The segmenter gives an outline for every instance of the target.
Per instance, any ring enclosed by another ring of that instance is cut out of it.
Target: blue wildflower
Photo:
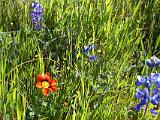
[[[140,102],[132,108],[134,109],[134,110],[138,112],[143,106],[144,105],[146,104],[146,109],[145,107],[146,111],[149,105],[147,104],[151,103],[155,106],[157,106],[159,104],[160,100],[160,90],[159,92],[160,84],[160,74],[158,73],[150,73],[152,72],[152,68],[155,67],[156,67],[160,66],[160,59],[158,59],[158,58],[154,56],[152,57],[151,58],[146,60],[146,65],[151,68],[149,68],[150,70],[147,77],[143,77],[139,75],[137,77],[137,81],[135,82],[136,86],[139,86],[144,85],[145,87],[145,89],[143,90],[138,88],[136,93],[134,96],[136,96],[134,97],[140,100]],[[158,114],[158,113],[155,108],[151,108],[150,111],[154,116]],[[152,89],[152,83],[153,83],[155,88]]]
[[[151,58],[146,60],[146,65],[150,67],[156,67],[160,66],[160,58],[159,60],[156,56],[152,56]]]
[[[150,96],[150,100],[153,105],[158,105],[158,104],[160,101],[160,97],[159,90],[156,88],[152,90],[152,95]]]
[[[139,103],[135,106],[132,108],[137,111],[135,112],[139,112],[139,110],[146,104],[148,100],[142,98]]]
[[[93,60],[97,60],[97,58],[94,54],[93,56],[88,56],[88,62],[91,62]]]
[[[83,52],[86,53],[84,52],[89,52],[90,50],[90,45],[86,45],[85,47],[84,45],[84,49]]]
[[[152,90],[152,95],[155,95],[159,93],[159,89],[156,88]]]
[[[83,52],[86,53],[87,51],[88,61],[89,62],[90,62],[94,60],[97,60],[97,58],[95,55],[94,56],[92,51],[96,48],[95,47],[94,45],[89,45],[89,44],[85,46],[84,47]]]
[[[93,45],[89,45],[89,44],[85,46],[84,47],[83,53],[84,51],[84,53],[87,52],[91,52],[89,51],[94,50],[95,46]]]
[[[156,112],[154,108],[152,109],[150,109],[150,112],[153,113],[151,114],[155,116],[159,113],[157,112]]]
[[[151,81],[150,80],[139,75],[137,76],[137,80],[135,84],[137,85],[135,86],[139,86],[143,84],[146,86],[144,87],[150,88],[151,84]]]
[[[142,105],[145,105],[149,99],[149,91],[146,87],[144,90],[144,91],[140,89],[137,89],[137,93],[135,95],[136,98],[141,100],[140,101],[135,107],[134,105],[134,108],[137,112],[138,111],[144,106]]]
[[[152,73],[151,76],[151,81],[154,82],[156,87],[159,88],[160,88],[160,74],[158,73]]]
[[[139,99],[143,97],[144,95],[144,91],[140,89],[135,89],[137,90],[137,94],[136,92],[135,96],[138,100]]]
[[[140,89],[136,89],[137,91],[135,95],[135,98],[140,99],[140,102],[135,106],[132,108],[136,111],[139,112],[140,109],[146,104],[147,104],[148,100],[149,101],[154,105],[158,105],[158,104],[160,101],[160,97],[159,90],[157,88],[152,90],[152,94],[150,97],[149,92],[150,92],[148,88],[145,88],[144,91]],[[151,108],[153,109],[150,109],[150,111],[153,115],[157,115],[158,113],[154,110],[156,109]]]
[[[143,84],[147,81],[146,78],[143,77],[139,75],[137,76],[137,80],[135,84],[138,86],[142,85]]]
[[[31,11],[30,14],[31,20],[34,26],[34,29],[37,30],[41,30],[43,26],[42,26],[43,12],[42,14],[43,9],[42,5],[36,1],[32,3],[30,9],[31,7]]]
[[[137,112],[139,112],[141,108],[141,107],[138,103],[137,105],[132,108]]]

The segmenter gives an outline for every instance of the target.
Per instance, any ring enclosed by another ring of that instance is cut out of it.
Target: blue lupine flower
[[[133,107],[134,111],[135,109],[138,113],[139,111],[143,106],[144,105],[146,104],[148,100],[142,98],[139,103],[135,106]]]
[[[154,110],[156,109],[150,109],[150,112],[153,113],[151,114],[155,116],[159,113]]]
[[[93,60],[97,60],[97,58],[94,54],[93,56],[89,56],[88,58],[88,62],[91,62]]]
[[[140,99],[140,102],[135,106],[132,108],[138,112],[143,106],[144,105],[149,101],[152,101],[150,102],[154,105],[158,105],[158,102],[160,102],[160,97],[159,90],[157,89],[153,89],[152,92],[152,96],[149,95],[149,89],[147,88],[145,88],[144,91],[140,89],[137,89],[137,93],[135,95],[136,98]],[[150,111],[153,115],[157,115],[158,114],[154,109],[150,109]]]
[[[150,67],[156,67],[160,66],[160,58],[159,60],[156,56],[152,56],[151,58],[146,60],[146,65]]]
[[[42,25],[43,13],[42,15],[43,8],[41,4],[36,1],[32,3],[30,9],[31,7],[31,13],[30,14],[31,20],[34,26],[35,31],[36,30],[40,30],[44,27]]]
[[[151,73],[151,79],[150,77],[151,82],[154,82],[156,87],[159,88],[160,88],[160,74],[158,73]]]
[[[135,86],[139,86],[143,84],[146,86],[144,87],[150,88],[151,84],[151,81],[150,80],[139,75],[137,76],[137,80],[135,84],[137,85]]]
[[[135,82],[136,86],[140,86],[144,84],[146,86],[144,87],[150,88],[152,83],[154,83],[157,88],[160,88],[160,74],[158,73],[151,73],[150,77],[143,77],[139,75],[137,77],[137,81]]]
[[[141,105],[140,107],[138,103],[137,105],[132,108],[137,112],[139,112],[141,108]]]
[[[156,88],[152,90],[152,95],[150,96],[150,100],[153,105],[158,105],[158,104],[160,101],[160,96],[158,88]]]
[[[91,52],[89,51],[94,50],[95,46],[93,45],[89,45],[89,44],[85,46],[84,47],[83,53],[84,51],[84,53],[87,52]]]
[[[83,52],[86,53],[84,52],[89,52],[90,50],[90,45],[86,45],[85,47],[84,45],[84,49]]]
[[[153,105],[158,105],[158,101],[156,100],[156,96],[152,96],[154,97],[150,97],[150,100]]]
[[[132,108],[138,112],[143,106],[143,105],[147,104],[152,103],[155,107],[156,106],[159,104],[160,100],[160,90],[159,92],[160,84],[160,74],[158,73],[151,73],[153,67],[159,67],[160,65],[160,59],[158,59],[158,58],[154,56],[152,57],[151,58],[146,60],[146,65],[151,68],[148,69],[150,69],[149,73],[147,77],[143,77],[139,75],[137,77],[137,81],[135,82],[136,86],[139,86],[144,85],[145,87],[144,92],[143,90],[138,88],[136,93],[134,96],[136,96],[134,97],[140,100],[140,101],[137,105]],[[151,108],[150,111],[154,116],[158,114],[158,113],[155,108]],[[153,83],[155,88],[152,89],[151,85],[152,86],[153,86],[152,83]],[[147,110],[148,104],[146,107]],[[150,90],[151,89],[153,90]]]
[[[95,49],[95,46],[93,45],[89,45],[89,44],[85,46],[84,47],[83,51],[84,53],[89,52],[87,54],[88,58],[88,62],[90,62],[94,60],[97,60],[97,57],[95,55],[91,55],[93,50]]]
[[[143,106],[144,105],[148,103],[146,102],[150,102],[154,105],[158,105],[158,104],[160,101],[160,92],[158,88],[160,87],[158,86],[160,83],[160,74],[156,73],[151,73],[151,75],[147,77],[143,77],[138,75],[137,78],[136,84],[137,86],[144,85],[145,85],[145,89],[144,90],[137,88],[136,91],[137,91],[134,96],[136,96],[134,97],[140,100],[140,101],[137,105],[132,108],[138,112]],[[150,88],[152,84],[153,83],[154,83],[156,87],[157,88],[154,88],[150,93]],[[150,109],[150,112],[154,115],[158,114],[154,109]]]
[[[152,90],[152,96],[158,94],[159,93],[159,89],[156,88]]]
[[[135,95],[136,98],[141,100],[140,101],[136,106],[132,107],[138,112],[143,106],[144,105],[146,104],[149,98],[149,92],[147,88],[146,87],[144,91],[140,89],[137,89],[137,93]]]
[[[139,99],[143,97],[144,96],[144,92],[140,89],[135,89],[137,90],[137,94],[136,92],[135,96],[138,100]]]
[[[135,95],[136,98],[141,99],[141,98],[144,99],[148,100],[149,96],[149,91],[146,87],[144,90],[144,91],[140,89],[136,89],[137,91],[137,93]]]
[[[146,78],[143,77],[139,75],[137,76],[137,80],[135,84],[138,86],[142,85],[143,84],[147,81]]]

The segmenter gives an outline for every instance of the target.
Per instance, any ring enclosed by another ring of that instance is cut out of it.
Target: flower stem
[[[143,120],[145,117],[148,109],[149,103],[149,96],[148,99],[145,109],[143,116]],[[150,80],[151,76],[152,68],[151,66],[149,69],[148,76],[148,78],[147,78],[150,83],[151,81]],[[150,88],[147,88],[149,93],[148,93],[150,97]]]
[[[142,120],[145,118],[148,108],[149,104],[149,100],[148,98],[148,102],[147,102],[145,110],[143,115],[143,119]]]

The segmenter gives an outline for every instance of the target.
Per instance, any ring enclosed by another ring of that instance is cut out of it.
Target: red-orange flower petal
[[[58,84],[58,81],[57,80],[53,80],[50,82],[50,86],[54,86]]]
[[[50,77],[50,73],[48,72],[45,73]]]
[[[42,82],[40,81],[39,80],[36,84],[37,89],[38,88],[42,88]]]
[[[44,77],[45,80],[49,82],[51,82],[51,81],[50,77],[48,73],[46,73]]]
[[[55,86],[50,86],[50,90],[52,90],[52,92],[56,92],[57,91],[57,87]]]
[[[43,81],[44,80],[44,76],[42,74],[38,74],[36,78],[38,82],[39,81]]]
[[[47,88],[43,88],[42,91],[43,95],[45,95],[45,96],[49,93],[49,89]]]

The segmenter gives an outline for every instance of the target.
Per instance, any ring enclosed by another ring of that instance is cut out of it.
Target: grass
[[[144,119],[142,109],[138,114],[131,108],[139,102],[134,98],[135,88],[136,75],[144,75],[147,68],[143,65],[145,60],[153,55],[160,56],[159,48],[160,40],[159,27],[160,21],[159,17],[160,13],[160,4],[159,0],[129,0],[68,0],[39,0],[43,7],[44,20],[43,24],[49,30],[35,31],[29,17],[30,7],[32,0],[1,0],[0,3],[0,112],[0,119],[5,120],[52,120],[109,120],[139,120],[143,119],[152,120],[158,120],[160,116],[154,117],[148,111]],[[58,79],[58,91],[55,93],[50,93],[47,97],[43,96],[41,90],[35,87],[36,77],[39,73],[50,72],[52,78]],[[88,43],[95,45],[95,54],[99,60],[88,63],[86,55],[82,53],[84,46]]]

